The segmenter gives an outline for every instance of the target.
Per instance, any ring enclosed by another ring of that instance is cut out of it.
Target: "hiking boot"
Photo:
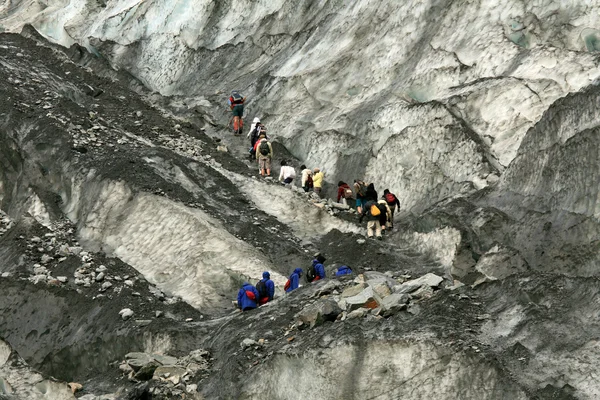
[[[384,238],[382,236],[378,236],[377,239],[377,240],[381,240]]]

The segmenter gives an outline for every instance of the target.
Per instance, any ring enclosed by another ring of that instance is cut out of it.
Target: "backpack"
[[[353,193],[352,189],[348,188],[345,188],[344,195],[345,199],[352,198],[353,194]]]
[[[256,288],[259,294],[259,297],[260,299],[268,297],[268,293],[266,283],[265,281],[261,280],[256,284]]]
[[[367,191],[367,187],[363,182],[359,182],[358,184],[358,188],[357,193],[359,196],[363,197],[365,196]]]
[[[267,141],[262,141],[259,147],[259,151],[261,155],[265,156],[269,154],[270,152],[269,146]]]
[[[385,199],[388,204],[392,204],[396,202],[396,199],[395,195],[391,193],[387,193],[385,196]]]
[[[257,300],[254,294],[251,290],[246,290],[245,293],[248,298],[253,301],[255,301]]]
[[[284,286],[284,292],[287,292],[288,288],[289,289],[291,285],[291,281],[292,280],[288,279]]]
[[[311,175],[308,175],[305,183],[307,188],[313,188],[313,180]]]
[[[374,204],[370,206],[370,214],[375,217],[375,216],[379,216],[381,214],[381,210],[379,209],[378,205]]]
[[[316,272],[314,264],[312,264],[312,265],[308,267],[306,277],[308,282],[312,282],[312,280],[314,280],[316,276]]]
[[[233,100],[232,104],[241,103],[243,100],[243,96],[237,91],[233,91],[231,96]]]

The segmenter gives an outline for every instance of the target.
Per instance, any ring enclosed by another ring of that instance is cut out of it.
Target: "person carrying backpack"
[[[266,271],[262,274],[263,278],[256,285],[256,289],[258,293],[258,304],[263,305],[268,302],[273,300],[275,290],[275,286],[274,282],[270,278],[270,273]]]
[[[251,146],[249,152],[254,159],[255,157],[255,145],[258,140],[261,133],[266,133],[266,129],[258,117],[255,117],[251,126],[250,130],[247,135],[250,140]]]
[[[296,268],[290,276],[284,287],[284,292],[288,293],[298,288],[299,286],[300,280],[300,276],[301,278],[303,272],[301,268]]]
[[[378,200],[378,195],[373,183],[370,183],[367,187],[365,198],[366,201],[372,201],[377,202]]]
[[[259,293],[254,286],[245,281],[238,293],[237,298],[237,302],[238,308],[242,311],[247,311],[256,308],[259,297]]]
[[[386,201],[382,199],[377,202],[378,206],[379,207],[381,211],[380,218],[379,220],[382,232],[382,236],[385,233],[390,222],[392,216],[391,211]]]
[[[348,204],[348,200],[352,200],[353,198],[353,192],[349,185],[343,181],[339,181],[338,184],[337,198],[336,202],[339,203],[341,199],[343,204]]]
[[[325,273],[325,269],[323,263],[327,260],[322,254],[318,254],[312,262],[312,265],[308,268],[306,276],[308,282],[315,282],[322,279],[326,277]]]
[[[389,230],[393,229],[393,219],[396,208],[399,210],[400,206],[399,200],[397,198],[394,194],[389,191],[389,189],[385,189],[384,191],[383,200],[384,198],[391,211],[391,216],[388,222],[389,222]]]
[[[367,190],[367,185],[361,180],[356,179],[355,181],[354,179],[354,191],[356,194],[356,207],[358,214],[362,214],[363,208],[366,202],[365,198]]]
[[[228,103],[232,111],[233,125],[234,134],[238,135],[242,135],[243,125],[243,120],[244,104],[246,97],[242,96],[237,90],[233,90],[228,100]]]
[[[261,176],[264,176],[266,172],[266,176],[271,176],[271,161],[273,156],[273,152],[271,143],[267,140],[265,135],[261,135],[260,140],[257,144],[256,149],[256,158],[258,159],[259,169]]]
[[[369,238],[373,237],[374,231],[377,239],[382,240],[381,233],[380,217],[381,213],[385,213],[385,210],[382,210],[376,202],[370,200],[365,203],[361,214],[358,221],[362,223],[363,218],[366,217],[367,219],[367,235]]]
[[[300,168],[302,176],[301,177],[301,185],[305,192],[307,192],[313,188],[313,186],[312,171],[305,166],[306,165],[301,165]]]

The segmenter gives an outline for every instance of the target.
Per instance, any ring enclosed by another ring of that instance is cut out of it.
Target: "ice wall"
[[[424,206],[446,197],[489,185],[514,158],[525,133],[554,101],[593,82],[600,75],[595,58],[600,1],[573,2],[505,0],[494,2],[446,1],[284,1],[236,1],[231,3],[197,0],[60,1],[46,7],[45,2],[31,0],[17,5],[0,5],[0,24],[7,30],[18,31],[24,23],[31,23],[47,37],[62,44],[83,43],[109,59],[115,66],[130,71],[152,89],[168,95],[208,98],[214,105],[210,111],[225,124],[223,108],[225,93],[235,87],[249,96],[248,116],[268,116],[267,123],[293,154],[309,163],[327,168],[331,179],[351,180],[360,176],[400,193],[405,207]],[[424,149],[444,155],[427,154]],[[447,149],[459,143],[461,148]]]

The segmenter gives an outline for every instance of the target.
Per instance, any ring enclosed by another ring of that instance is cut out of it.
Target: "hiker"
[[[366,201],[370,201],[377,202],[378,200],[378,195],[376,191],[373,183],[370,183],[367,187],[367,189],[365,195],[365,199]]]
[[[308,268],[306,276],[308,282],[315,282],[322,279],[326,277],[324,265],[322,264],[327,260],[322,254],[317,254],[312,262],[312,265]]]
[[[313,191],[319,195],[321,198],[323,180],[324,178],[324,173],[319,170],[321,169],[317,168],[314,168],[313,173],[312,179],[313,183]]]
[[[348,184],[342,181],[339,181],[338,184],[337,198],[336,202],[340,204],[340,200],[342,200],[342,204],[349,205],[347,200],[352,200],[353,196],[353,194],[352,190]]]
[[[381,231],[382,229],[382,235],[385,234],[386,230],[390,223],[392,216],[391,210],[387,204],[386,200],[381,200],[377,201],[378,206],[382,212],[381,211],[379,222],[380,220]]]
[[[336,270],[335,276],[338,277],[351,274],[353,272],[351,268],[345,265],[343,265]]]
[[[361,214],[365,203],[366,202],[365,198],[367,187],[365,183],[361,180],[356,179],[355,181],[354,179],[354,190],[356,194],[356,207],[358,214]]]
[[[299,287],[300,277],[301,277],[303,272],[301,268],[296,268],[290,276],[284,287],[284,292],[288,293],[298,288]]]
[[[256,289],[258,293],[259,305],[263,305],[273,300],[275,290],[275,286],[274,282],[270,278],[270,272],[266,271],[262,273],[263,278],[256,285]]]
[[[273,156],[273,152],[271,143],[266,139],[266,135],[261,134],[259,142],[257,142],[255,154],[258,160],[260,175],[264,176],[266,172],[266,176],[271,176],[271,161]]]
[[[305,192],[307,192],[313,188],[313,184],[312,171],[305,166],[306,165],[301,165],[300,168],[302,176],[301,177],[301,185]]]
[[[397,207],[399,211],[400,205],[399,201],[397,198],[394,194],[389,191],[389,189],[385,189],[383,198],[385,199],[387,204],[391,211],[391,216],[389,220],[389,229],[393,229],[393,222],[394,214]]]
[[[243,126],[243,120],[244,104],[246,97],[242,96],[237,90],[233,90],[228,100],[229,105],[233,115],[233,126],[234,134],[242,134]]]
[[[360,223],[366,215],[367,219],[367,235],[369,238],[373,237],[373,233],[380,240],[382,239],[381,235],[380,214],[386,211],[381,209],[375,201],[369,200],[364,204],[362,212],[359,218]]]
[[[253,309],[257,307],[257,302],[259,298],[259,294],[255,287],[248,282],[244,282],[241,289],[239,290],[237,298],[237,302],[238,308],[242,311],[247,311]]]
[[[295,170],[292,166],[288,166],[286,161],[282,159],[281,163],[281,167],[280,172],[279,181],[284,183],[285,184],[291,184],[293,181],[296,175]]]
[[[255,145],[261,133],[264,133],[266,137],[266,129],[258,117],[255,117],[252,124],[249,133],[248,131],[247,137],[250,138],[251,147],[249,151],[253,159],[255,156]]]

